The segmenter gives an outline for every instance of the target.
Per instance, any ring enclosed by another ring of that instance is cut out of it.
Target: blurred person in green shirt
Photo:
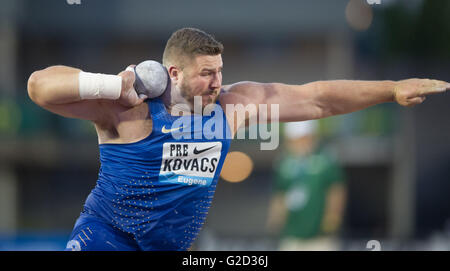
[[[270,205],[267,225],[270,231],[279,234],[280,240],[279,250],[338,250],[338,245],[335,236],[341,224],[345,205],[346,193],[344,174],[336,159],[322,146],[317,133],[317,121],[305,121],[301,122],[291,122],[285,124],[285,141],[284,150],[275,167],[275,193]]]

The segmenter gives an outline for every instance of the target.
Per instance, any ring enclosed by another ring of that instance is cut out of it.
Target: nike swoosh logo
[[[183,128],[182,126],[180,127],[170,129],[166,129],[166,128],[167,127],[163,126],[161,131],[164,133],[169,133],[174,131],[179,130]]]
[[[209,150],[213,148],[217,146],[215,144],[214,146],[201,150],[197,150],[197,147],[195,147],[193,153],[195,154],[199,154],[208,150]]]

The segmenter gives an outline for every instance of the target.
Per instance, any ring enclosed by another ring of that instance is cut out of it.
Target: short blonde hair
[[[183,28],[174,32],[169,39],[166,45],[163,55],[163,64],[167,69],[171,65],[175,65],[182,69],[185,67],[187,59],[191,59],[198,55],[215,55],[222,54],[224,49],[223,45],[219,42],[211,35],[201,30],[194,28]]]

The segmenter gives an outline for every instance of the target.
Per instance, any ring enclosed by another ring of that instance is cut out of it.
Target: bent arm
[[[44,107],[48,105],[55,105],[71,103],[81,101],[81,98],[79,94],[78,77],[81,70],[75,68],[64,66],[52,66],[45,69],[33,72],[28,81],[28,93],[31,99],[37,104]]]
[[[98,123],[108,119],[104,106],[100,102],[100,100],[82,100],[79,93],[79,74],[82,70],[66,66],[52,66],[45,69],[36,71],[32,73],[28,81],[28,93],[30,98],[38,105],[49,111],[62,116],[70,118],[74,118],[88,120]]]
[[[117,75],[109,75],[85,73],[78,69],[65,66],[52,66],[45,69],[33,72],[28,81],[28,94],[33,101],[40,106],[52,112],[65,117],[83,119],[105,124],[112,121],[111,107],[114,105],[118,107],[122,106],[124,108],[136,106],[144,101],[138,97],[133,87],[134,78],[134,73],[130,71],[124,71]]]

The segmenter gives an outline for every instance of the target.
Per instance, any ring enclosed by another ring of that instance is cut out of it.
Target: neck
[[[165,92],[163,93],[161,97],[160,97],[168,112],[172,115],[181,115],[179,114],[189,115],[193,113],[193,109],[189,102],[182,96],[180,88],[178,87],[170,80],[169,85]]]

